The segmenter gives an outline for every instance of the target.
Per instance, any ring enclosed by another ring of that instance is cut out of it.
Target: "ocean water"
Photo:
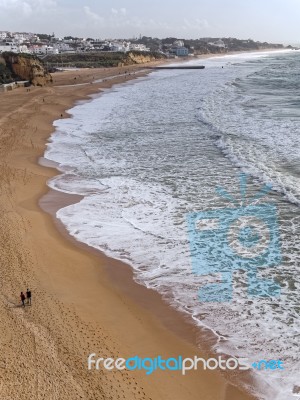
[[[45,157],[58,163],[61,174],[48,182],[52,189],[85,196],[80,202],[59,210],[57,216],[75,238],[133,266],[136,281],[161,293],[172,306],[192,316],[196,324],[214,332],[218,338],[215,350],[239,357],[246,357],[253,362],[262,359],[279,359],[284,362],[285,370],[255,372],[256,389],[261,398],[276,400],[296,399],[300,380],[300,361],[299,354],[300,332],[299,313],[300,309],[299,238],[300,208],[300,53],[295,51],[285,52],[246,54],[191,61],[206,66],[205,70],[170,70],[153,72],[146,77],[114,88],[88,102],[80,103],[70,110],[71,118],[55,121],[55,131],[49,142]],[[282,258],[280,265],[261,270],[260,276],[274,280],[281,285],[281,297],[249,297],[247,290],[247,275],[242,269],[233,273],[233,297],[231,302],[217,303],[199,301],[199,288],[208,283],[217,283],[221,276],[214,273],[203,277],[193,273],[187,222],[187,213],[227,208],[230,204],[216,192],[216,187],[224,187],[237,201],[241,200],[239,178],[240,171],[248,174],[247,197],[253,197],[265,183],[272,184],[273,190],[264,198],[264,202],[272,202],[277,209]]]

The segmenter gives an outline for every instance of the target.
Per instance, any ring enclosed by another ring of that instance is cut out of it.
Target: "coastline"
[[[9,175],[9,187],[1,199],[1,207],[9,216],[4,228],[16,237],[11,245],[20,245],[20,257],[5,276],[2,287],[3,306],[8,315],[2,316],[8,321],[14,320],[19,327],[31,325],[28,329],[28,342],[38,343],[43,350],[47,341],[52,351],[46,357],[55,368],[50,372],[46,364],[31,367],[34,373],[53,388],[54,380],[61,376],[56,388],[59,397],[49,397],[45,398],[75,399],[80,398],[74,388],[81,388],[82,398],[108,398],[113,391],[115,398],[150,398],[154,400],[162,398],[195,399],[201,394],[208,399],[251,399],[227,382],[217,371],[197,371],[181,377],[178,373],[156,373],[148,377],[139,372],[122,373],[108,372],[87,372],[86,359],[89,353],[96,352],[101,356],[109,357],[114,355],[130,357],[136,354],[155,357],[159,354],[169,357],[179,354],[188,357],[201,354],[196,346],[186,340],[186,331],[174,333],[170,326],[162,324],[160,318],[165,318],[172,323],[180,317],[177,312],[170,311],[156,292],[148,302],[144,295],[149,290],[134,283],[128,270],[116,279],[124,264],[87,249],[80,244],[74,245],[75,240],[67,238],[65,234],[61,235],[51,217],[40,211],[39,200],[48,190],[45,181],[58,173],[55,169],[35,164],[37,159],[43,155],[46,142],[53,130],[52,122],[61,115],[67,116],[66,110],[79,100],[87,99],[100,89],[107,89],[113,84],[126,82],[136,76],[118,77],[108,82],[101,82],[97,84],[71,86],[75,74],[82,84],[89,82],[93,76],[102,79],[117,71],[104,70],[70,71],[54,75],[54,87],[33,89],[30,94],[17,91],[6,95],[8,116],[4,116],[1,108],[1,126],[3,135],[5,124],[8,118],[9,133],[4,155],[6,170],[1,176],[5,186]],[[36,306],[22,311],[8,308],[25,283],[33,286],[33,293],[36,298]],[[159,310],[158,303],[162,308],[162,316],[153,315],[153,308]],[[14,341],[10,340],[13,354],[18,353]],[[4,384],[0,391],[6,396],[10,393]],[[36,390],[28,375],[29,390]],[[123,281],[140,287],[132,290]],[[21,391],[17,395],[13,392],[16,399],[23,399]],[[10,102],[13,108],[19,103],[15,111],[8,110]],[[49,315],[55,316],[52,327]],[[29,345],[28,354],[35,353]],[[17,376],[17,369],[12,373]],[[5,337],[13,334],[8,332]],[[104,348],[105,354],[100,352]]]

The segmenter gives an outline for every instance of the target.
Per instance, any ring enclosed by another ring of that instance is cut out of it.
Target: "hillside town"
[[[81,38],[66,37],[62,38],[56,38],[54,34],[52,35],[38,34],[22,32],[14,32],[0,31],[0,53],[5,52],[9,52],[33,54],[41,56],[52,54],[70,53],[68,54],[79,53],[101,51],[123,52],[136,51],[146,52],[151,50],[143,44],[139,43],[133,43],[130,41],[105,40],[88,38],[87,39]]]
[[[170,58],[177,57],[183,57],[211,53],[224,53],[230,51],[257,50],[271,48],[283,48],[282,44],[270,44],[266,42],[258,42],[251,39],[243,40],[232,38],[211,38],[189,39],[167,38],[163,39],[141,36],[130,40],[126,39],[81,38],[68,36],[62,38],[56,37],[54,33],[52,35],[23,32],[16,32],[0,31],[0,53],[7,52],[24,53],[36,55],[42,58],[48,55],[69,54],[105,52],[156,52]]]

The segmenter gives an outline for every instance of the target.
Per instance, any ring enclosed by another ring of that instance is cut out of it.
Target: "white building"
[[[0,53],[5,52],[24,53],[29,53],[29,50],[27,46],[25,45],[20,45],[8,42],[2,42],[4,43],[0,43]]]
[[[184,47],[184,41],[180,40],[176,40],[175,42],[174,40],[173,47],[177,48]]]
[[[147,52],[151,50],[148,48],[143,44],[132,44],[132,42],[129,46],[129,50],[136,51]]]
[[[113,43],[109,43],[108,46],[109,46],[111,51],[116,52],[126,52],[127,48],[126,43],[122,42],[111,42]]]
[[[54,46],[42,45],[34,45],[29,48],[29,52],[33,54],[40,55],[55,54],[59,54],[59,50],[58,49],[53,47]]]
[[[8,34],[8,32],[4,31],[0,31],[0,40],[5,40],[7,38]]]
[[[46,46],[46,54],[59,54],[59,50],[58,49],[53,47],[54,46]]]
[[[10,35],[17,41],[20,42],[29,41],[35,39],[36,41],[37,37],[35,34],[26,32],[14,32]]]
[[[26,39],[25,34],[21,33],[17,33],[13,34],[13,36],[14,40],[20,43],[23,43]]]
[[[28,53],[26,54],[30,53],[30,52],[27,45],[23,44],[19,46],[19,52],[22,53]]]
[[[10,52],[19,53],[19,46],[13,43],[9,42],[3,42],[1,43],[0,44],[0,53],[5,52]]]
[[[224,48],[226,47],[225,42],[224,44],[223,40],[220,39],[215,42],[213,42],[207,43],[210,45],[215,47]]]
[[[67,43],[60,42],[55,44],[54,43],[53,48],[56,50],[60,53],[65,52],[71,52],[75,50]]]

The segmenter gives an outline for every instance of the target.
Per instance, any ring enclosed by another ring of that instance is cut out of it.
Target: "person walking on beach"
[[[25,307],[25,296],[23,292],[22,291],[20,296],[23,307]]]
[[[31,305],[31,291],[28,289],[27,288],[26,294],[27,300],[27,304],[30,305]]]

